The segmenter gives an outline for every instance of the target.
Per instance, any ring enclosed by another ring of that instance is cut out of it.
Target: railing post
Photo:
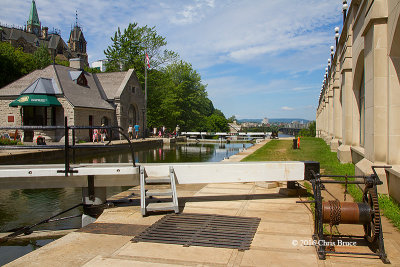
[[[69,134],[68,136],[69,131],[68,126],[67,117],[65,117],[64,125],[65,129],[65,163],[65,176],[68,176],[69,170]]]
[[[72,149],[73,157],[73,161],[74,165],[76,163],[75,154],[75,146],[76,142],[75,137],[75,129],[72,129]]]

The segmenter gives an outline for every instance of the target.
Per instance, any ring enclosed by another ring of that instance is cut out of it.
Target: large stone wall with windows
[[[146,125],[146,114],[142,114],[145,108],[144,89],[142,89],[135,75],[129,75],[134,71],[129,69],[127,77],[130,77],[126,82],[124,87],[119,90],[121,94],[120,98],[115,100],[116,108],[116,117],[120,126],[124,129],[124,133],[127,134],[127,130],[130,123],[137,123],[140,127],[140,135],[142,135],[142,131],[143,125]],[[134,118],[130,117],[133,113]],[[133,110],[133,108],[134,112],[129,112]]]
[[[400,201],[400,127],[400,4],[400,0],[387,1],[383,0],[370,1],[366,0],[352,1],[342,28],[331,64],[328,68],[322,88],[316,116],[317,126],[317,132],[331,147],[332,151],[337,151],[339,161],[344,162],[351,162],[355,164],[355,173],[361,175],[368,175],[372,173],[371,165],[392,165],[393,169],[379,170],[379,177],[385,184],[379,188],[382,193],[388,193]],[[330,108],[335,106],[335,112]]]

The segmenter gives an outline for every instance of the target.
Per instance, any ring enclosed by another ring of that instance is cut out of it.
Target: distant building
[[[236,119],[233,123],[228,123],[229,129],[229,133],[234,134],[239,133],[241,130],[241,126],[237,124],[237,123]]]
[[[92,68],[96,68],[100,70],[101,72],[105,72],[106,70],[106,63],[109,61],[106,59],[102,60],[99,60],[92,63],[91,66]]]
[[[264,118],[262,121],[262,124],[267,125],[269,123],[269,119],[268,118]]]
[[[75,25],[71,31],[67,45],[60,35],[60,31],[54,29],[50,31],[48,27],[41,26],[37,10],[35,0],[32,0],[29,17],[24,27],[18,27],[0,24],[0,41],[9,42],[13,47],[17,48],[21,47],[24,53],[34,53],[38,47],[43,46],[47,47],[51,56],[61,60],[68,60],[72,58],[82,58],[86,66],[88,66],[88,56],[86,50],[86,44],[87,44],[80,27],[76,21]]]

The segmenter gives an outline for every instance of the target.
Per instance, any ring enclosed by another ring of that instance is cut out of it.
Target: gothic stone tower
[[[83,59],[86,65],[88,66],[88,58],[86,50],[86,45],[87,43],[85,39],[82,31],[78,24],[76,23],[74,27],[71,31],[70,36],[68,43],[68,47],[69,47],[71,52],[72,58],[79,58]]]
[[[34,34],[39,37],[42,33],[41,32],[41,23],[40,23],[36,7],[35,0],[32,0],[32,1],[29,18],[27,22],[27,31]]]

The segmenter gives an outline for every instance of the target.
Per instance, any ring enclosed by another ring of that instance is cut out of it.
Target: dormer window
[[[88,86],[88,83],[83,71],[70,71],[69,73],[72,80],[79,85],[84,86]]]
[[[88,86],[88,83],[86,78],[83,74],[82,72],[82,75],[79,76],[77,80],[77,84],[83,86]]]

